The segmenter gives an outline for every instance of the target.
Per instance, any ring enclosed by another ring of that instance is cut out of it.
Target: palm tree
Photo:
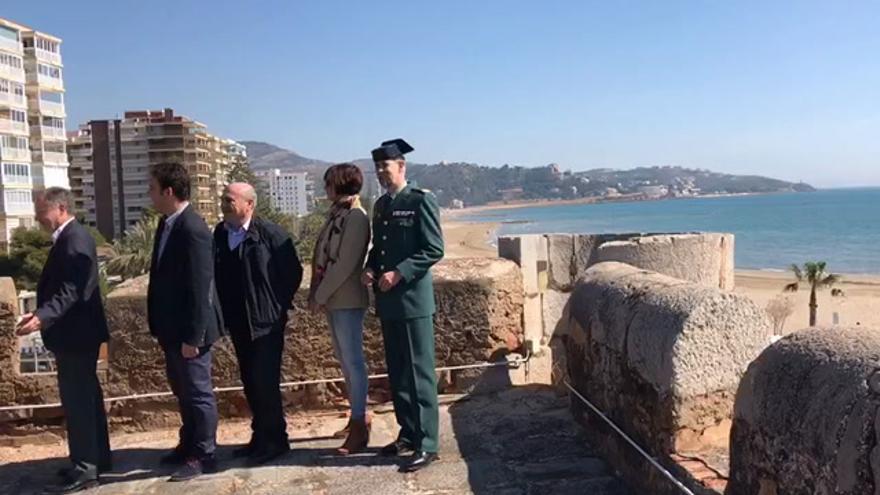
[[[118,275],[125,279],[133,278],[148,272],[150,267],[155,233],[160,217],[154,212],[145,210],[144,216],[134,225],[127,230],[122,238],[116,239],[113,243],[114,256],[106,263],[106,272],[111,275]]]
[[[839,275],[826,272],[826,264],[823,260],[818,262],[805,262],[802,268],[796,264],[792,264],[790,268],[794,274],[797,280],[787,285],[784,290],[787,292],[795,292],[799,290],[801,283],[808,283],[811,289],[809,306],[810,310],[809,317],[809,326],[815,326],[817,317],[817,289],[830,287],[842,279]]]

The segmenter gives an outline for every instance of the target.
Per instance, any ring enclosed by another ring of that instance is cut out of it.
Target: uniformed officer
[[[414,150],[402,138],[384,142],[371,152],[378,178],[386,193],[374,204],[373,225],[373,246],[370,250],[362,279],[364,284],[373,286],[377,313],[381,321],[387,367],[397,423],[400,427],[398,439],[381,450],[382,455],[402,455],[413,452],[401,468],[405,472],[412,472],[424,468],[438,458],[438,404],[435,365],[433,319],[435,306],[431,267],[443,257],[444,247],[436,200],[431,193],[407,184],[404,154]]]

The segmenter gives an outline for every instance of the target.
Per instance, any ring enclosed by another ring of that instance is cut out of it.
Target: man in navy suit
[[[46,231],[51,232],[53,244],[42,272],[37,289],[37,310],[22,316],[16,334],[23,336],[39,330],[45,345],[55,356],[60,397],[65,416],[71,466],[59,471],[60,482],[47,488],[47,493],[71,493],[99,485],[98,473],[111,469],[111,457],[107,422],[101,389],[96,370],[100,346],[110,338],[99,287],[96,247],[94,240],[86,229],[76,221],[71,210],[73,198],[69,190],[53,187],[39,194],[35,201],[36,219]]]
[[[222,336],[223,324],[215,285],[212,235],[207,225],[190,204],[190,178],[184,166],[178,163],[164,163],[152,166],[149,193],[155,209],[163,214],[155,234],[148,292],[148,321],[151,334],[156,337],[164,352],[169,383],[178,401],[182,424],[179,433],[179,442],[173,451],[162,458],[162,463],[178,466],[170,481],[185,481],[216,469],[215,452],[218,415],[211,378],[212,344]]]

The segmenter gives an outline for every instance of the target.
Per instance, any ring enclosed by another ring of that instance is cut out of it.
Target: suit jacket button
[[[388,221],[384,221],[383,223],[384,225],[388,225]]]

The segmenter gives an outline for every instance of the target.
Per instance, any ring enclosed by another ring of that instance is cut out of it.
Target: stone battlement
[[[532,383],[553,385],[557,393],[571,386],[590,401],[695,494],[751,495],[880,493],[880,466],[878,448],[880,401],[880,329],[815,328],[793,333],[770,346],[771,326],[767,313],[747,297],[733,292],[733,235],[718,233],[592,235],[542,234],[499,238],[499,259],[460,259],[444,261],[435,268],[437,364],[443,366],[502,360],[515,351],[531,357],[522,369],[471,370],[441,374],[441,387],[448,391],[476,392]],[[107,397],[167,390],[161,353],[146,329],[145,277],[127,282],[109,295],[106,303],[112,336],[107,369],[101,374]],[[570,395],[571,410],[591,446],[639,493],[675,494],[679,491],[576,396]],[[18,309],[15,290],[10,279],[0,279],[0,405],[42,403],[58,400],[54,376],[19,374],[18,341],[13,331]],[[340,376],[323,316],[296,310],[287,329],[282,374],[286,381]],[[111,420],[123,426],[141,429],[158,421],[156,412],[171,401],[131,401],[112,405]],[[324,407],[340,394],[336,387],[322,385],[284,392],[286,405],[298,408]],[[231,345],[218,344],[214,370],[216,386],[238,386],[238,371]],[[384,370],[381,335],[374,315],[367,316],[364,347],[372,373]],[[221,414],[232,416],[247,412],[239,394],[221,394]],[[381,381],[370,387],[375,398],[385,400]],[[550,479],[549,463],[541,460],[540,480]],[[295,306],[303,308],[306,291],[300,291]],[[529,452],[546,453],[553,450],[534,447]],[[560,431],[570,429],[568,423],[558,422]],[[6,413],[5,419],[28,417]]]

